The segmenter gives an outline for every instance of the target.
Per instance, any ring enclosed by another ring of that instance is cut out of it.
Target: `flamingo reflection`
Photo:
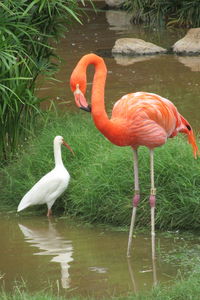
[[[73,260],[72,253],[73,255],[73,249],[72,244],[70,240],[64,240],[58,233],[53,225],[49,220],[48,228],[41,228],[33,229],[21,224],[18,224],[21,230],[25,237],[26,242],[30,243],[32,246],[36,247],[41,250],[33,255],[49,255],[54,257],[50,261],[60,263],[61,269],[61,283],[62,287],[66,289],[70,287],[70,276],[69,272],[70,264]]]
[[[138,291],[138,290],[134,274],[134,265],[130,258],[127,258],[128,269],[133,288],[133,292],[136,294]],[[153,287],[154,287],[158,284],[157,275],[156,267],[156,263],[155,259],[152,259],[152,268],[148,270],[139,271],[142,273],[151,272],[153,277],[152,280],[153,278]]]

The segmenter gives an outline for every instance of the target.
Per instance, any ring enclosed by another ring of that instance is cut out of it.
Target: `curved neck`
[[[90,58],[88,63],[86,64],[93,64],[95,68],[95,72],[93,81],[92,90],[91,103],[92,111],[91,109],[93,119],[96,126],[101,133],[105,136],[112,142],[116,144],[117,142],[115,141],[116,135],[116,131],[118,136],[122,134],[123,135],[122,131],[121,133],[122,128],[116,124],[113,120],[109,120],[108,116],[105,110],[104,95],[105,85],[107,73],[107,69],[103,59],[100,57],[93,54],[89,54]]]
[[[61,145],[56,143],[54,143],[54,155],[55,163],[55,167],[63,165],[62,157],[61,152]]]
[[[95,68],[95,72],[93,80],[92,91],[91,101],[92,109],[92,114],[95,124],[99,130],[103,129],[103,127],[109,123],[109,119],[105,109],[104,95],[106,78],[107,74],[107,70],[106,66],[104,62],[101,58],[97,59],[96,59],[94,64]]]

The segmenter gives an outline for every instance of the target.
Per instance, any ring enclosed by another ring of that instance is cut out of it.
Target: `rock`
[[[109,7],[116,8],[121,6],[125,1],[126,0],[105,0],[105,2]]]
[[[125,30],[132,29],[133,27],[132,23],[131,25],[132,14],[129,13],[125,11],[119,10],[107,10],[106,13],[106,17],[107,21],[110,26],[109,30]]]
[[[193,28],[189,30],[188,31],[184,38],[181,39],[174,44],[172,48],[175,53],[184,55],[191,55],[200,54],[200,28]]]
[[[118,53],[132,55],[146,55],[162,53],[166,53],[168,51],[167,50],[152,43],[146,42],[145,41],[141,39],[131,38],[121,38],[117,40],[116,40],[115,44],[112,50],[112,53]]]

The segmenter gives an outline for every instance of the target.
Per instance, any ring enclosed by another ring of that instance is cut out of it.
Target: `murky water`
[[[156,265],[152,265],[151,254],[151,242],[150,235],[138,234],[134,239],[135,244],[132,256],[128,261],[126,257],[126,252],[128,233],[106,230],[105,228],[88,226],[67,221],[66,219],[58,218],[53,218],[49,220],[45,217],[23,217],[12,214],[6,216],[0,215],[0,243],[1,247],[0,254],[0,284],[5,286],[5,290],[11,290],[15,281],[20,282],[23,278],[29,291],[47,290],[51,286],[53,292],[68,296],[75,295],[102,297],[114,295],[126,295],[131,292],[135,292],[150,289],[156,282],[160,282],[170,284],[177,274],[179,267],[165,262],[159,252],[167,253],[176,248],[185,245],[186,241],[177,234],[165,238],[158,235],[156,239],[157,255]]]
[[[170,48],[174,43],[185,35],[185,30],[165,30],[159,31],[134,25],[130,25],[129,21],[130,17],[119,11],[102,11],[95,14],[92,10],[86,10],[87,15],[84,19],[84,25],[76,24],[66,35],[66,39],[63,39],[60,44],[56,46],[57,52],[63,60],[61,65],[61,69],[56,77],[61,82],[51,83],[46,81],[41,85],[40,95],[54,100],[63,109],[77,109],[74,103],[74,99],[69,87],[69,79],[72,71],[80,58],[85,54],[92,52],[103,55],[108,69],[105,99],[107,110],[110,111],[114,103],[122,96],[130,92],[143,91],[156,93],[171,100],[196,130],[200,129],[199,120],[200,103],[199,99],[200,81],[199,83],[200,62],[200,56],[194,57],[188,57],[178,56],[171,54],[127,58],[126,56],[120,57],[110,57],[104,54],[108,53],[114,45],[116,39],[123,37],[129,37],[140,38],[166,48]],[[92,68],[88,78],[88,89],[91,85],[93,69]],[[97,6],[101,8],[104,6],[104,2],[98,2]],[[86,95],[90,98],[90,92]]]

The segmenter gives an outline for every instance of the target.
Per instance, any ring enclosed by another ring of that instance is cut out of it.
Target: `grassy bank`
[[[1,189],[0,202],[1,209],[5,208],[15,210],[20,200],[26,191],[43,175],[54,167],[52,142],[55,135],[62,135],[75,152],[75,158],[66,148],[62,148],[63,160],[65,165],[71,175],[71,181],[67,190],[61,198],[57,200],[53,208],[54,213],[59,212],[74,215],[90,222],[98,222],[124,226],[129,225],[131,212],[131,205],[133,193],[133,159],[132,150],[127,147],[122,148],[113,145],[102,136],[96,129],[89,114],[80,113],[74,114],[67,114],[60,118],[51,117],[45,124],[38,137],[30,141],[26,149],[22,149],[18,154],[18,158],[13,163],[1,170]],[[193,158],[192,151],[184,136],[168,140],[166,145],[155,150],[155,181],[157,189],[156,227],[162,229],[200,229],[200,211],[199,207],[200,199],[199,187],[200,183],[200,162]],[[139,151],[140,181],[142,198],[137,213],[137,223],[141,226],[149,225],[150,219],[150,212],[148,200],[150,187],[149,170],[149,154],[148,149],[141,147]],[[32,211],[42,213],[46,212],[46,207],[28,208],[24,213]]]

